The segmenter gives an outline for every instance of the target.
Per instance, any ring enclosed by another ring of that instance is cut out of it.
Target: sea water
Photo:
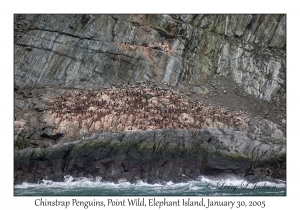
[[[28,183],[25,182],[19,185],[14,185],[14,195],[19,196],[90,196],[233,196],[286,196],[286,182],[281,180],[276,180],[276,182],[265,182],[249,183],[243,178],[230,175],[224,175],[221,177],[200,176],[197,180],[179,183],[170,182],[155,184],[150,184],[140,181],[133,184],[125,180],[121,180],[117,183],[107,182],[101,181],[101,176],[95,179],[83,177],[81,178],[74,178],[71,176],[65,176],[65,180],[62,182],[54,182],[50,180],[43,180],[40,184]]]

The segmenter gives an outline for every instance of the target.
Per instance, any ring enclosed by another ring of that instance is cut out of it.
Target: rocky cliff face
[[[285,86],[286,64],[285,60],[286,30],[286,15],[281,15],[15,15],[15,84],[20,87],[39,87],[48,86],[80,88],[98,88],[106,84],[116,84],[120,82],[131,82],[143,80],[153,81],[157,83],[165,83],[182,88],[186,87],[187,91],[196,90],[209,75],[222,75],[240,85],[247,93],[259,98],[270,101],[280,93],[285,93]]]
[[[48,172],[60,176],[71,172],[78,176],[82,173],[95,174],[92,170],[59,164],[67,159],[55,149],[66,143],[89,137],[98,132],[103,132],[111,138],[122,138],[115,133],[134,133],[131,137],[138,138],[144,131],[150,135],[158,129],[187,129],[187,137],[196,131],[202,132],[206,129],[218,129],[211,133],[212,138],[218,138],[220,131],[225,139],[229,136],[239,136],[241,131],[245,137],[237,138],[233,145],[242,144],[243,151],[228,147],[228,151],[235,150],[241,160],[257,147],[255,142],[277,148],[274,143],[281,145],[279,150],[269,150],[279,154],[263,159],[271,164],[260,165],[271,168],[267,173],[275,177],[284,177],[282,170],[285,152],[286,106],[286,15],[277,15],[90,15],[15,15],[14,71],[15,95],[15,179],[19,181],[24,180],[37,180],[46,175],[32,169],[37,160],[34,154],[42,149],[43,158],[38,160],[39,164],[53,164],[54,169],[50,167]],[[222,168],[218,161],[209,161],[206,168],[207,156],[201,145],[197,158],[185,156],[181,161],[194,161],[197,166],[188,176],[194,177],[205,169],[213,171]],[[221,155],[230,171],[244,175],[246,166],[248,175],[254,173],[257,160],[249,157],[242,167],[233,169],[230,165],[236,163],[231,158],[234,152]],[[118,165],[108,167],[118,167],[130,162],[130,166],[139,165],[139,169],[130,168],[131,178],[134,170],[140,171],[142,175],[137,177],[144,179],[142,163],[126,156],[126,162],[119,161],[118,156],[108,155],[109,157],[90,157],[96,162],[93,167],[97,168],[102,160],[109,158],[116,159]],[[160,161],[168,161],[170,148],[166,147]],[[44,157],[50,151],[59,156],[48,159]],[[112,178],[104,172],[100,172],[110,180],[121,178],[120,174]],[[174,181],[179,174],[179,167],[177,172],[168,176]],[[148,173],[154,173],[158,166],[150,161],[148,165],[156,169]],[[255,147],[242,143],[246,137]],[[150,182],[159,180],[159,176],[151,176]],[[152,136],[150,141],[157,141],[157,136]],[[175,132],[180,140],[180,133]],[[155,160],[155,153],[150,155]],[[207,141],[201,137],[199,141]],[[73,158],[80,159],[76,154]],[[102,138],[100,133],[97,138]],[[138,147],[138,142],[133,148]]]
[[[265,180],[274,181],[272,177],[281,179],[285,177],[285,148],[284,141],[274,141],[267,143],[261,138],[254,140],[248,138],[246,133],[225,129],[208,128],[199,131],[179,130],[162,130],[119,133],[107,133],[100,135],[96,135],[85,140],[64,144],[59,147],[52,147],[45,149],[26,149],[15,152],[15,184],[23,181],[32,182],[38,182],[45,178],[61,182],[66,174],[74,177],[87,176],[100,177],[104,180],[116,182],[121,179],[125,179],[131,182],[141,180],[148,183],[164,182],[171,181],[177,182],[195,179],[202,174],[209,174],[232,173],[247,177],[251,181],[258,181]]]

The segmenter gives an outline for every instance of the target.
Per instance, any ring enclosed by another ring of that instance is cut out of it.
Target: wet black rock
[[[249,139],[246,133],[229,130],[224,130],[213,128],[208,128],[201,130],[161,130],[120,133],[104,133],[82,140],[53,146],[45,149],[37,148],[31,148],[15,151],[15,183],[30,182],[37,182],[46,178],[56,181],[62,181],[65,175],[70,175],[74,177],[87,176],[95,177],[100,176],[105,181],[117,182],[121,179],[125,179],[132,183],[140,180],[149,183],[165,182],[169,181],[178,182],[185,180],[195,179],[201,175],[217,175],[223,173],[229,173],[249,177],[250,180],[263,179],[269,180],[275,177],[285,179],[285,147],[282,142],[261,143],[261,139],[253,140]],[[256,175],[256,178],[250,177],[250,175]]]

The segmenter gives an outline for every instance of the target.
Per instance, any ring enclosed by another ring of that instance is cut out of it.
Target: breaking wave
[[[184,195],[193,196],[199,196],[208,195],[212,196],[233,195],[249,195],[253,196],[262,195],[277,195],[286,196],[286,182],[281,180],[276,180],[277,183],[271,182],[264,182],[250,183],[241,177],[229,175],[224,175],[221,177],[200,176],[197,180],[179,183],[168,182],[161,184],[150,184],[140,181],[133,184],[125,180],[121,180],[117,183],[107,182],[101,180],[101,176],[94,179],[85,177],[79,178],[74,178],[71,176],[64,176],[65,180],[62,182],[54,182],[50,180],[42,180],[42,182],[37,184],[24,182],[24,183],[14,186],[14,194],[17,195],[53,196],[58,195],[81,195],[102,196],[123,195],[132,196],[163,195],[180,196]]]

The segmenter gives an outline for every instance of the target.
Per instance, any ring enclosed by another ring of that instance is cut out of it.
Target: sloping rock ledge
[[[103,181],[118,182],[121,178],[133,183],[139,180],[149,183],[160,183],[168,181],[181,182],[196,179],[201,175],[217,175],[223,173],[229,173],[247,177],[249,181],[255,182],[265,180],[285,179],[285,172],[286,154],[285,139],[275,139],[271,141],[264,141],[263,137],[258,137],[253,140],[248,137],[247,132],[227,129],[207,128],[199,130],[160,130],[111,133],[100,133],[86,139],[45,148],[28,148],[14,152],[14,184],[25,182],[38,182],[44,179],[50,179],[54,181],[63,181],[64,175],[70,175],[74,177],[101,177]]]

